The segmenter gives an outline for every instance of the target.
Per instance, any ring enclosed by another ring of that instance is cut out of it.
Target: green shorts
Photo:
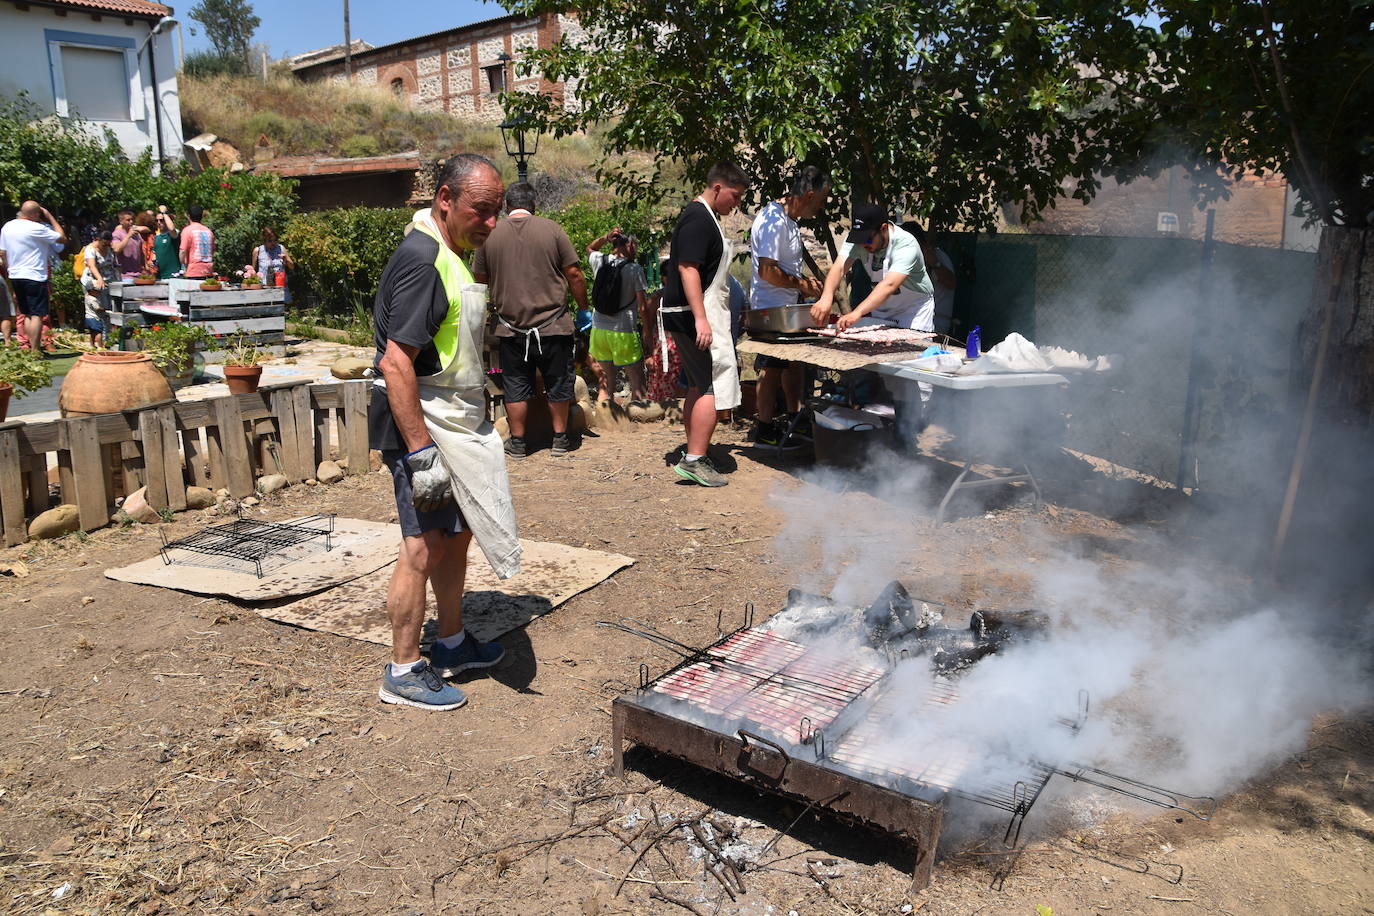
[[[639,362],[644,357],[639,333],[615,331],[593,328],[590,335],[589,352],[591,358],[600,362],[611,362],[617,366],[626,366]]]

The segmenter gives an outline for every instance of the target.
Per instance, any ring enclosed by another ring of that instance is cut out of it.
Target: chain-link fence
[[[1179,238],[1128,238],[1017,234],[986,236],[951,233],[938,241],[956,263],[956,337],[979,324],[985,349],[1015,330],[1040,345],[1057,346],[1091,355],[1114,354],[1114,372],[1078,378],[1068,392],[1070,416],[1066,446],[1173,482],[1183,469],[1183,484],[1225,490],[1230,470],[1248,462],[1252,449],[1280,449],[1294,331],[1313,293],[1314,253],[1213,243],[1210,269],[1205,269],[1206,243]],[[1190,379],[1195,388],[1196,450],[1181,469],[1185,415]]]

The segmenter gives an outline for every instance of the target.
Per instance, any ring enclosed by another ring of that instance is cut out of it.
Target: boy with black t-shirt
[[[659,311],[663,329],[672,335],[689,385],[682,411],[688,440],[684,456],[674,468],[676,475],[703,486],[718,487],[728,482],[711,463],[706,454],[716,425],[717,409],[731,409],[739,404],[738,371],[729,330],[727,271],[730,252],[718,219],[736,209],[748,184],[747,176],[733,163],[718,163],[708,172],[706,189],[681,212],[672,234],[668,269],[664,275],[663,302]]]

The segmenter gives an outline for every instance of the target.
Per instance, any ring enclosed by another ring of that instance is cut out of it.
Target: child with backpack
[[[646,281],[643,269],[636,261],[637,240],[617,227],[610,232],[596,239],[587,247],[593,276],[591,297],[593,308],[589,355],[597,364],[599,385],[598,404],[614,405],[617,387],[617,369],[624,369],[629,381],[632,403],[647,401],[648,396],[643,363],[643,349],[638,319],[645,306]],[[609,241],[612,253],[608,256],[601,251]]]

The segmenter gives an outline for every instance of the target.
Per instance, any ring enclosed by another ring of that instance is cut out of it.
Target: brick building
[[[565,35],[578,35],[582,32],[575,18],[561,14],[541,14],[535,17],[505,16],[373,48],[352,54],[354,81],[360,85],[385,87],[420,109],[444,111],[455,116],[493,124],[504,117],[498,95],[505,90],[547,93],[572,106],[575,83],[553,83],[534,75],[524,78],[516,76],[516,65],[525,50],[548,47]],[[346,78],[341,47],[337,53],[313,58],[292,68],[298,78],[309,81],[326,79],[342,83]]]
[[[1066,197],[1059,200],[1055,209],[1043,212],[1043,220],[1026,226],[1029,232],[1066,235],[1142,237],[1165,235],[1201,239],[1205,232],[1206,214],[1195,205],[1196,191],[1182,166],[1167,169],[1155,178],[1141,178],[1124,185],[1107,178],[1089,205]],[[1315,250],[1320,229],[1303,226],[1303,219],[1292,215],[1297,195],[1282,174],[1255,175],[1249,172],[1230,184],[1230,196],[1208,206],[1216,208],[1215,236],[1219,241],[1257,247]],[[1018,215],[1008,212],[1004,225],[1014,224]],[[1066,195],[1073,183],[1065,181]]]

